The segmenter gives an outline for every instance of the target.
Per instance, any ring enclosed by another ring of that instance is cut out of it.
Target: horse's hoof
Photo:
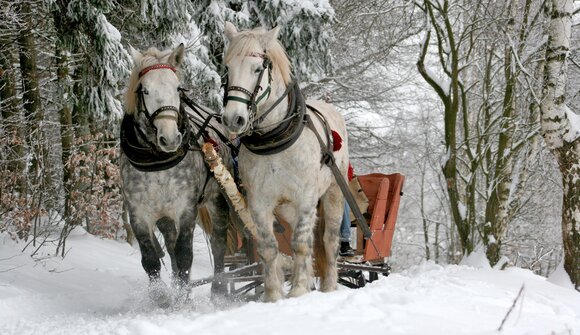
[[[211,287],[211,293],[212,297],[215,296],[226,296],[228,292],[227,289],[227,285],[225,282],[219,281],[213,281]]]
[[[214,307],[221,309],[225,308],[231,305],[233,301],[225,294],[216,293],[212,292],[211,295],[210,299]]]
[[[323,292],[329,292],[336,291],[337,289],[337,285],[335,280],[334,282],[328,283],[322,283],[321,288],[320,286],[320,291]]]
[[[288,297],[292,298],[293,297],[298,297],[303,295],[309,292],[310,291],[306,289],[301,287],[293,287],[288,294]]]
[[[266,294],[265,292],[263,300],[265,302],[275,302],[282,299],[283,298],[283,294],[280,292],[267,292],[266,290]]]
[[[164,309],[168,308],[172,305],[173,299],[171,294],[167,286],[161,281],[151,282],[149,289],[149,296],[152,302],[159,307]]]

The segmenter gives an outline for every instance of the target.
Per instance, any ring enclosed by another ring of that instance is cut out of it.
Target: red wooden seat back
[[[405,177],[398,173],[386,175],[378,173],[357,176],[362,188],[369,200],[369,204],[368,213],[372,216],[367,222],[371,230],[373,243],[363,240],[361,232],[359,228],[358,237],[357,250],[364,253],[364,260],[368,261],[379,260],[390,255],[395,226]]]

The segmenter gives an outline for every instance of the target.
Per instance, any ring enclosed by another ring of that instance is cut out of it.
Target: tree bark
[[[70,224],[71,214],[71,198],[73,173],[69,163],[69,158],[72,152],[74,145],[74,132],[71,109],[68,103],[69,81],[68,57],[62,47],[56,46],[57,80],[61,99],[61,106],[59,110],[60,122],[61,144],[62,148],[61,161],[63,168],[63,183],[65,198],[64,218],[67,224]]]
[[[546,61],[544,75],[543,99],[541,105],[541,131],[547,145],[556,157],[562,175],[563,191],[562,226],[564,257],[564,267],[576,289],[580,291],[580,150],[580,141],[578,137],[578,129],[570,123],[571,112],[565,102],[566,88],[568,79],[567,74],[567,58],[570,50],[571,30],[571,21],[573,6],[573,0],[553,0],[551,16],[548,31],[548,45],[546,51]]]
[[[501,255],[501,245],[510,219],[509,214],[509,201],[510,187],[512,180],[512,154],[511,150],[513,134],[513,129],[512,118],[515,111],[515,104],[516,100],[515,93],[517,86],[517,77],[513,60],[514,46],[510,41],[517,41],[514,37],[516,9],[515,2],[511,0],[508,6],[509,17],[506,32],[507,37],[504,52],[504,65],[505,91],[503,99],[502,126],[502,130],[499,134],[497,153],[494,176],[491,182],[493,186],[492,191],[488,199],[486,209],[486,220],[483,231],[483,241],[486,248],[486,254],[489,261],[492,266],[496,264],[499,260]]]
[[[25,129],[22,123],[22,116],[18,109],[18,100],[16,85],[16,71],[13,65],[16,63],[12,48],[4,47],[11,44],[9,35],[3,33],[0,37],[0,44],[5,49],[0,55],[0,108],[6,132],[8,148],[9,152],[5,158],[8,162],[6,166],[8,171],[15,173],[19,176],[18,181],[13,189],[19,192],[23,192],[25,188],[25,184],[23,176],[26,167],[25,160],[25,147],[24,143],[26,134]],[[8,27],[1,25],[0,29],[8,32]]]
[[[58,35],[55,47],[55,56],[57,72],[58,93],[58,97],[60,105],[59,111],[61,144],[62,148],[61,161],[63,168],[63,184],[65,200],[64,209],[64,216],[65,224],[74,224],[71,222],[71,194],[73,186],[73,174],[69,162],[69,158],[74,148],[74,130],[72,112],[70,103],[72,90],[72,81],[70,77],[69,64],[69,53],[73,38],[74,26],[65,14],[69,2],[61,0],[56,2],[56,7],[52,10],[52,14]]]
[[[23,22],[17,42],[19,47],[19,61],[23,87],[23,96],[22,96],[24,111],[28,128],[28,136],[27,141],[31,148],[33,155],[31,171],[35,174],[41,169],[42,164],[46,164],[46,160],[47,152],[43,148],[40,124],[44,118],[44,114],[42,109],[39,88],[39,80],[37,70],[37,52],[33,28],[31,4],[28,2],[22,2],[18,8]],[[46,172],[46,179],[50,175]],[[47,182],[48,178],[43,181]],[[45,184],[50,186],[50,183]]]

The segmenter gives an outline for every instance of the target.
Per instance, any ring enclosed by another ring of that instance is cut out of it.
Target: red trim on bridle
[[[162,64],[156,64],[145,68],[141,70],[139,74],[139,78],[140,78],[148,72],[152,70],[161,69],[169,69],[173,71],[174,72],[176,72],[176,68],[169,64],[165,64],[161,63]]]

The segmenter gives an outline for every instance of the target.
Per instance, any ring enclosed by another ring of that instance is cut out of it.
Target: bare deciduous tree
[[[568,81],[567,61],[571,42],[571,21],[573,9],[573,0],[552,0],[551,5],[550,20],[548,30],[548,45],[546,49],[543,97],[541,105],[541,128],[542,134],[548,146],[555,156],[562,174],[563,194],[562,221],[562,227],[564,251],[564,267],[578,291],[580,288],[580,185],[578,181],[580,177],[580,117],[568,108],[566,101],[566,88]]]

